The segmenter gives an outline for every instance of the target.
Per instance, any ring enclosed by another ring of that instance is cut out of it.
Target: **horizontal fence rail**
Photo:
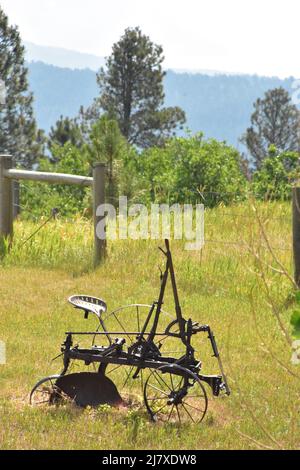
[[[0,255],[5,252],[5,241],[8,240],[10,246],[12,244],[13,236],[13,226],[15,210],[14,209],[14,194],[15,190],[14,186],[16,181],[23,180],[53,184],[76,185],[92,188],[93,200],[94,243],[94,263],[96,267],[104,258],[106,254],[106,241],[97,237],[97,227],[104,217],[97,215],[97,210],[100,206],[105,204],[105,178],[106,168],[104,163],[98,163],[94,165],[92,178],[78,175],[32,171],[12,168],[12,156],[8,155],[0,155]]]
[[[29,171],[14,169],[4,170],[4,177],[8,178],[12,180],[23,180],[39,182],[45,182],[54,184],[77,185],[81,185],[85,187],[92,187],[93,183],[93,178],[76,175],[57,173],[49,173],[45,172]]]

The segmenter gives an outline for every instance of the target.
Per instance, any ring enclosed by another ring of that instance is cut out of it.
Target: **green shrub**
[[[201,201],[208,207],[212,207],[221,200],[226,203],[243,196],[246,185],[246,180],[241,171],[241,157],[238,151],[224,142],[220,142],[214,139],[204,140],[202,132],[185,138],[174,138],[168,141],[164,148],[152,148],[143,152],[138,160],[138,171],[141,177],[140,185],[143,190],[144,198],[147,202],[194,203]]]
[[[290,199],[292,194],[291,187],[292,182],[300,177],[299,168],[299,155],[295,152],[284,152],[278,155],[276,147],[272,146],[270,148],[268,157],[264,159],[260,170],[256,171],[253,176],[252,189],[257,198],[264,199],[273,199],[277,200],[286,199]]]
[[[62,216],[72,216],[76,214],[83,214],[90,208],[91,202],[90,189],[79,185],[54,185],[43,183],[28,182],[21,185],[21,200],[22,216],[25,218],[34,216],[38,217],[51,214],[52,209],[57,208]],[[89,176],[90,172],[90,167],[85,152],[77,148],[69,143],[67,143],[63,146],[56,145],[52,147],[52,153],[56,163],[51,163],[50,160],[45,158],[40,160],[38,170],[44,172],[49,172],[64,173],[78,175]]]

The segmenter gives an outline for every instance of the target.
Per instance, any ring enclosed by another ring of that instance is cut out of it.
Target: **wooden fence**
[[[103,217],[97,216],[97,208],[101,205],[105,203],[105,175],[106,169],[104,164],[98,162],[93,169],[93,178],[75,175],[56,173],[51,173],[21,170],[12,168],[12,157],[9,155],[0,155],[0,242],[8,239],[11,243],[13,239],[14,203],[14,182],[24,180],[54,184],[79,185],[85,187],[91,187],[93,192],[93,211],[94,233],[94,262],[96,267],[106,255],[106,240],[98,239],[96,231],[97,226]]]
[[[105,203],[105,175],[106,169],[104,164],[99,163],[94,166],[92,178],[88,177],[67,174],[38,172],[21,170],[12,168],[12,157],[9,155],[0,155],[0,244],[4,238],[13,241],[13,224],[15,212],[14,207],[14,182],[22,180],[36,181],[55,184],[80,185],[86,187],[91,187],[93,191],[93,212],[94,234],[94,260],[96,267],[106,255],[106,240],[98,239],[96,230],[98,223],[104,218],[97,216],[97,208],[101,205]],[[293,234],[294,276],[296,284],[300,289],[300,187],[293,187],[293,206],[292,210]]]

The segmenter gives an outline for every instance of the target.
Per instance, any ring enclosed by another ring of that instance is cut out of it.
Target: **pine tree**
[[[5,90],[5,103],[0,104],[0,153],[10,153],[14,158],[14,163],[19,164],[26,168],[30,168],[36,162],[43,152],[44,137],[43,132],[38,130],[34,116],[33,109],[33,95],[29,92],[28,87],[27,70],[24,57],[25,50],[21,43],[21,39],[17,27],[9,25],[8,18],[0,6],[0,79]]]
[[[118,124],[115,120],[109,119],[108,115],[103,115],[94,125],[91,132],[90,137],[91,144],[86,146],[88,152],[88,156],[91,166],[96,162],[105,162],[107,169],[107,175],[108,185],[107,198],[109,203],[114,204],[117,194],[118,175],[119,171],[122,166],[121,160],[126,156],[128,144],[120,131]]]
[[[83,135],[77,120],[66,117],[61,116],[54,126],[52,126],[49,133],[48,146],[51,152],[52,145],[58,145],[63,147],[67,142],[76,147],[80,149],[83,145],[84,141]]]
[[[118,122],[121,132],[128,142],[143,148],[161,144],[167,138],[174,134],[178,126],[182,126],[185,121],[185,112],[178,107],[162,108],[165,99],[163,81],[165,74],[162,69],[162,63],[164,59],[162,47],[154,44],[147,36],[143,35],[139,28],[128,28],[118,43],[114,44],[112,54],[107,60],[105,69],[101,69],[97,77],[101,93],[100,97],[96,99],[93,106],[87,113],[88,117],[95,120],[99,119],[102,110]]]
[[[241,141],[245,143],[252,157],[257,168],[260,168],[264,159],[268,156],[270,146],[275,146],[279,153],[290,151],[300,152],[300,114],[296,106],[292,103],[288,92],[281,87],[267,91],[263,99],[258,99],[254,104],[254,112],[251,117],[251,126],[246,132]]]

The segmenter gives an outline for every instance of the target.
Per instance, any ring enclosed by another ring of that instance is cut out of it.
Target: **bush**
[[[53,185],[45,183],[32,183],[30,182],[22,185],[20,193],[21,197],[22,216],[25,218],[32,216],[36,217],[45,216],[50,216],[52,209],[57,208],[62,216],[72,216],[79,213],[83,214],[91,206],[90,189],[83,187],[72,185]],[[90,172],[90,167],[85,153],[68,142],[63,146],[56,145],[52,147],[52,153],[56,163],[52,163],[46,158],[40,160],[38,170],[44,172],[67,173],[78,175],[89,176]]]
[[[298,179],[300,175],[299,168],[299,155],[295,152],[284,152],[278,155],[276,147],[272,146],[271,145],[268,156],[264,159],[260,170],[256,171],[253,176],[252,188],[256,197],[262,199],[273,199],[277,200],[284,199],[290,199],[292,194],[291,185],[294,180]]]
[[[174,138],[168,141],[164,148],[152,148],[143,152],[137,161],[138,171],[141,177],[140,185],[143,190],[144,201],[149,202],[190,203],[203,202],[207,207],[211,207],[221,200],[226,203],[242,197],[246,186],[246,180],[241,171],[241,157],[238,151],[224,142],[220,142],[214,139],[204,140],[202,132],[185,138]]]

